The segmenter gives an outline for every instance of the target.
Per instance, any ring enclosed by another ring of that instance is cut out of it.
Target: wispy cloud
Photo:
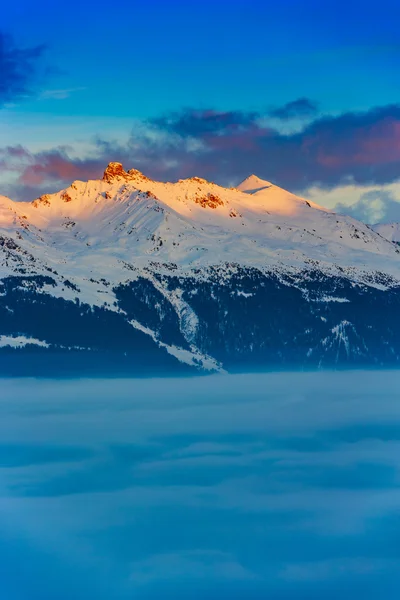
[[[133,563],[131,577],[133,584],[147,584],[162,581],[168,581],[182,579],[193,583],[197,580],[202,581],[206,579],[210,581],[226,580],[231,582],[236,580],[243,581],[257,579],[256,575],[246,569],[230,554],[215,550],[205,549],[201,550],[193,550],[180,553],[169,553],[154,555],[146,559]]]
[[[45,48],[43,45],[30,48],[21,48],[15,45],[11,37],[5,34],[0,31],[0,106],[18,101],[19,100],[33,95],[37,81],[37,69],[38,61],[42,58]]]
[[[87,89],[83,87],[74,87],[76,88],[54,89],[48,89],[41,92],[39,96],[40,99],[49,100],[47,99],[59,100],[63,100],[68,98],[75,93]]]
[[[281,573],[282,578],[298,582],[315,582],[327,580],[334,578],[336,579],[365,577],[375,573],[382,577],[384,574],[400,568],[400,560],[392,559],[381,560],[363,557],[353,557],[349,558],[339,558],[323,561],[307,562],[307,561],[294,564],[289,564],[285,566]]]

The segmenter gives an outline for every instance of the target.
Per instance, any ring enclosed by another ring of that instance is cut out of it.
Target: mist
[[[39,600],[189,599],[237,598],[291,600],[397,598],[400,584],[400,401],[400,373],[393,371],[220,375],[186,379],[64,380],[2,379],[0,401],[0,564],[3,595],[8,600]]]

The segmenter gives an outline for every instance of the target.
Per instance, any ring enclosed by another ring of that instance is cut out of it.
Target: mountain
[[[158,373],[201,370],[205,371],[363,365],[395,365],[399,360],[400,249],[379,232],[352,218],[334,213],[252,175],[237,187],[228,189],[196,177],[172,183],[154,182],[135,169],[126,172],[120,163],[109,163],[102,179],[87,182],[75,181],[67,188],[24,204],[0,196],[0,373]]]
[[[374,230],[388,240],[395,243],[400,244],[400,223],[394,222],[390,223],[380,223],[373,226]]]

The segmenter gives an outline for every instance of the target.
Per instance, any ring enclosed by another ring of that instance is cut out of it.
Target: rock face
[[[137,169],[130,169],[128,172],[124,170],[123,165],[118,162],[110,162],[104,172],[103,176],[103,180],[105,183],[112,184],[116,182],[121,182],[148,181],[150,180]]]
[[[31,203],[16,203],[0,196],[0,374],[130,374],[202,371],[370,366],[399,366],[400,360],[400,248],[364,224],[329,211],[252,176],[240,189],[226,189],[196,177],[174,183],[154,182],[135,169],[126,172],[120,163],[110,163],[100,181],[76,182],[64,190]]]
[[[128,176],[127,172],[124,169],[122,164],[118,162],[110,162],[104,172],[103,177],[103,181],[107,183],[112,183],[117,180],[126,180]]]
[[[204,208],[208,207],[214,209],[218,207],[223,205],[223,201],[217,196],[214,194],[209,194],[206,196],[202,196],[194,198],[194,201],[198,204]]]

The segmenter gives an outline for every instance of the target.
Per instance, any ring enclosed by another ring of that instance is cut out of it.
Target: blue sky
[[[362,109],[398,101],[398,62],[400,54],[396,24],[400,11],[398,3],[388,0],[381,2],[290,0],[281,3],[257,0],[217,2],[150,1],[146,3],[124,0],[115,5],[105,1],[81,3],[76,0],[67,3],[61,2],[23,0],[17,3],[8,3],[3,10],[2,28],[13,34],[19,45],[46,44],[48,65],[60,70],[59,74],[47,82],[50,87],[62,89],[82,89],[65,102],[28,103],[20,111],[50,112],[67,116],[77,115],[143,118],[185,106],[212,107],[219,110],[244,109],[261,109],[271,104],[283,104],[297,97],[306,96],[320,102],[326,112]]]
[[[394,0],[368,1],[266,0],[138,2],[62,2],[23,0],[2,7],[1,33],[8,36],[2,46],[20,60],[15,50],[44,46],[29,62],[31,69],[25,71],[24,93],[5,94],[4,85],[0,90],[0,181],[4,181],[5,191],[22,198],[66,184],[65,170],[49,171],[49,177],[33,178],[23,173],[27,163],[47,165],[62,146],[64,161],[98,160],[98,172],[105,161],[120,157],[154,176],[169,178],[198,174],[228,185],[255,170],[257,174],[295,191],[320,194],[328,203],[354,204],[362,195],[383,187],[395,203],[400,197],[396,184],[400,161],[398,122],[400,44],[397,29],[400,7]],[[198,111],[197,148],[216,150],[212,142],[201,134],[202,113],[256,113],[256,118],[245,127],[242,120],[231,122],[229,131],[217,131],[217,137],[224,137],[225,163],[229,162],[230,169],[176,138],[177,131],[153,125],[170,113],[187,115],[189,111]],[[307,99],[316,111],[275,120],[272,112],[300,99]],[[18,164],[5,148],[21,146],[29,152]],[[303,163],[311,139],[316,140],[324,139],[316,154]],[[80,176],[93,174],[80,163],[75,169]],[[232,152],[234,146],[248,149],[244,167],[241,152]],[[330,127],[338,136],[326,135],[326,118],[331,118]],[[233,131],[243,136],[229,144]],[[10,66],[4,59],[0,64],[4,73]],[[253,141],[258,136],[249,156],[249,135]],[[269,143],[271,136],[279,137],[277,146]],[[292,136],[310,127],[302,138]],[[338,155],[347,166],[338,168]],[[387,157],[381,154],[387,139]],[[384,200],[381,212],[390,211]],[[346,123],[334,120],[348,115]],[[357,189],[342,189],[355,184]]]

